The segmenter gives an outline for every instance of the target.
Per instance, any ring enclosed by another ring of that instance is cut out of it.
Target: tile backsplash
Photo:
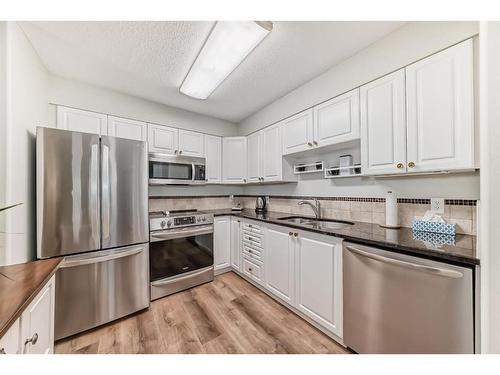
[[[318,197],[321,203],[321,210],[324,218],[343,220],[349,220],[381,224],[385,223],[385,198],[331,197]],[[198,197],[184,197],[150,198],[149,205],[149,211],[191,209],[205,210],[212,209],[227,209],[232,207],[233,201],[228,196],[220,196]],[[476,200],[445,200],[445,204],[443,218],[449,223],[456,224],[456,233],[476,234],[477,221],[476,206]],[[430,199],[420,199],[398,198],[398,213],[400,224],[405,227],[411,227],[414,218],[421,218],[430,207]],[[312,208],[306,205],[298,206],[297,203],[301,200],[312,200],[312,197],[288,197],[270,196],[267,210],[299,215],[313,215]],[[235,196],[233,200],[242,202],[244,208],[255,209],[255,196]]]

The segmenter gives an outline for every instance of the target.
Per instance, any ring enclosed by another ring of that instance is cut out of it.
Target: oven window
[[[150,243],[150,273],[151,281],[155,281],[214,265],[213,264],[213,233],[207,234]]]
[[[188,180],[192,180],[192,165],[190,164],[163,162],[149,161],[149,177],[152,179],[167,179]]]

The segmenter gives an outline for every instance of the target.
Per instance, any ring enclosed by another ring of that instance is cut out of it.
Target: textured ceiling
[[[170,22],[20,22],[21,26],[49,71],[53,74],[97,85],[157,102],[236,122],[243,119],[360,50],[401,26],[402,22],[274,22],[273,31],[225,81],[221,84],[207,100],[195,100],[180,94],[179,87],[213,26],[213,22]]]

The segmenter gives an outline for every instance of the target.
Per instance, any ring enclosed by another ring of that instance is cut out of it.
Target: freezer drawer
[[[473,274],[471,269],[395,253],[360,245],[344,242],[343,256],[344,318],[344,343],[358,353],[474,353]]]
[[[149,249],[148,244],[137,245],[79,255],[70,257],[66,257],[56,275],[55,340],[60,339],[114,320],[149,306],[149,276],[148,263]]]

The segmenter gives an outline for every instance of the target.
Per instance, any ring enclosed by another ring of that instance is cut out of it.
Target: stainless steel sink
[[[325,219],[318,219],[309,217],[293,216],[278,218],[280,220],[295,224],[297,224],[319,229],[343,229],[355,223],[344,221],[331,220]]]

